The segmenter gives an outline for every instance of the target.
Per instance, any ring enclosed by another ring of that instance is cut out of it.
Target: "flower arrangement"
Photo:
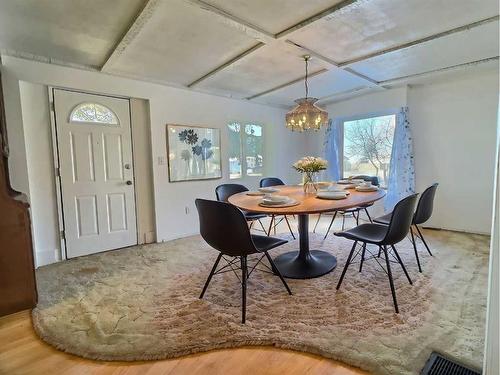
[[[307,156],[302,158],[293,164],[293,168],[302,173],[316,173],[322,170],[326,170],[328,166],[328,162],[320,157]]]
[[[299,172],[303,174],[303,182],[304,192],[310,192],[318,190],[314,182],[314,175],[322,170],[326,170],[328,166],[328,162],[320,157],[307,156],[302,158],[293,164],[293,168]]]

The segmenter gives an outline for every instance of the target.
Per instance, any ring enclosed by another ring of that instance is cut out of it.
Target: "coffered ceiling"
[[[498,68],[499,42],[498,0],[184,0],[5,0],[0,2],[0,48],[2,53],[66,65],[74,65],[105,72],[225,96],[280,106],[291,106],[294,99],[304,96],[304,65],[301,55],[310,54],[310,94],[325,102],[406,83],[417,83],[438,75],[462,74],[466,71]]]

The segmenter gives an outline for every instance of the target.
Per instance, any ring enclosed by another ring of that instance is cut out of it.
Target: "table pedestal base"
[[[306,279],[318,277],[326,274],[333,270],[336,267],[337,261],[336,257],[324,251],[316,250],[311,250],[304,256],[298,251],[294,251],[283,254],[274,259],[274,263],[284,277],[295,279]]]

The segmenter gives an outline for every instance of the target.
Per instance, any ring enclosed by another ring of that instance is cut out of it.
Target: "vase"
[[[307,172],[303,174],[303,185],[304,193],[309,194],[315,194],[317,191],[317,184],[316,177],[317,179],[316,173],[312,172]]]

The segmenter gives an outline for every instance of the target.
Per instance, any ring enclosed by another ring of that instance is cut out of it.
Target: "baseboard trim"
[[[57,255],[59,252],[58,248],[53,250],[49,250],[37,251],[35,253],[36,264],[36,268],[50,264],[55,263],[60,261],[60,259],[58,259]]]

